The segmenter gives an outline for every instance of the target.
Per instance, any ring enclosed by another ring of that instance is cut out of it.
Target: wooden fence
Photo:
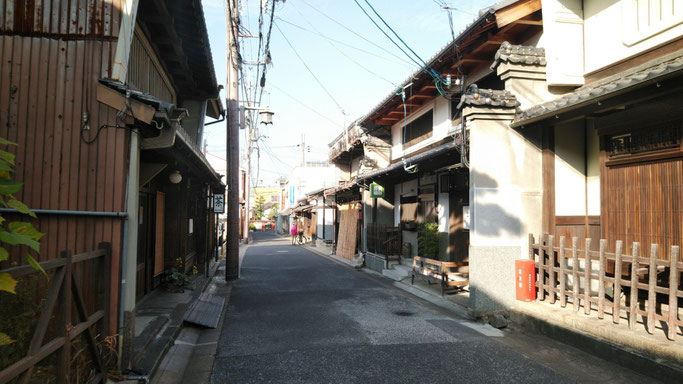
[[[374,223],[369,223],[367,226],[367,248],[369,252],[389,256],[400,255],[401,248],[401,231],[399,227],[390,226]]]
[[[537,274],[536,281],[539,301],[548,300],[553,305],[559,297],[561,307],[566,307],[568,298],[577,312],[581,304],[587,316],[595,308],[600,319],[604,318],[606,309],[611,310],[613,322],[619,324],[622,312],[627,314],[630,329],[635,329],[638,314],[645,317],[643,322],[648,333],[654,334],[656,320],[666,324],[668,338],[674,341],[678,330],[683,324],[678,318],[679,300],[683,298],[683,292],[680,286],[680,276],[683,271],[683,263],[680,259],[680,246],[671,246],[669,261],[662,258],[657,244],[651,244],[649,258],[641,254],[640,245],[637,241],[632,244],[632,255],[623,254],[623,241],[616,241],[615,253],[606,252],[606,240],[600,240],[599,251],[589,251],[592,239],[585,239],[584,248],[579,250],[579,239],[573,236],[571,248],[565,246],[566,238],[561,236],[557,247],[554,236],[545,234],[542,241],[535,243],[534,236],[529,234],[529,258],[535,261]],[[606,296],[606,287],[613,287],[612,301]],[[607,271],[607,263],[614,263],[614,274]],[[598,282],[597,294],[591,290],[591,282]],[[598,265],[597,274],[592,265],[596,260]],[[623,306],[621,298],[623,292],[626,300]],[[584,267],[581,269],[580,259],[584,260]],[[571,285],[567,282],[571,276]],[[663,306],[667,306],[667,310],[663,311]]]
[[[0,383],[6,383],[23,374],[21,382],[28,383],[36,365],[56,352],[56,383],[73,382],[69,376],[72,359],[71,352],[72,341],[80,335],[85,334],[88,349],[97,371],[90,383],[106,382],[106,368],[99,352],[93,327],[97,322],[102,321],[102,329],[108,330],[110,289],[111,247],[110,243],[101,243],[98,249],[90,252],[73,255],[71,251],[62,251],[61,257],[39,263],[46,272],[56,270],[50,281],[49,291],[42,305],[42,309],[29,346],[27,355],[0,371]],[[82,291],[73,272],[75,266],[84,261],[101,259],[99,274],[94,276],[102,291],[103,302],[100,309],[89,315]],[[16,280],[39,272],[29,265],[25,265],[1,270],[0,272],[10,273]],[[55,337],[45,343],[44,341],[52,315],[56,317],[56,328]],[[72,319],[74,303],[79,322],[74,325]]]

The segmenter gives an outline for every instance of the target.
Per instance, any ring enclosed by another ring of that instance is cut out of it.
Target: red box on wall
[[[535,301],[536,297],[535,278],[536,280],[535,265],[534,260],[525,260],[521,259],[519,260],[515,260],[515,276],[516,296],[517,300],[524,301]]]

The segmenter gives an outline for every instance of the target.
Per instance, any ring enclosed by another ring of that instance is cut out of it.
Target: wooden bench
[[[414,284],[415,275],[422,278],[430,284],[435,283],[441,284],[441,294],[443,295],[445,290],[450,289],[457,289],[470,284],[467,276],[457,271],[458,268],[466,266],[466,262],[444,262],[418,256],[415,256],[413,260],[411,279],[411,284]]]

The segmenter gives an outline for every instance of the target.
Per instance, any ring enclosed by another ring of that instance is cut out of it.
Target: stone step
[[[389,267],[392,269],[386,269],[382,271],[383,275],[396,281],[402,280],[409,276],[410,276],[411,268],[406,267],[405,265],[394,264]]]

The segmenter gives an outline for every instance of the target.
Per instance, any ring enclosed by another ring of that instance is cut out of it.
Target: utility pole
[[[302,158],[302,162],[301,166],[304,167],[305,167],[305,137],[303,133],[301,136],[301,144]]]
[[[246,175],[244,184],[245,196],[244,200],[245,208],[244,227],[243,237],[244,243],[248,243],[249,239],[250,208],[251,170],[251,154],[252,132],[251,125],[252,127],[252,119],[253,115],[251,111],[245,109],[245,131],[246,138],[245,142],[246,148]],[[252,87],[248,87],[248,94],[245,96],[248,102],[250,92]],[[247,114],[251,118],[246,118]]]
[[[226,9],[227,60],[226,103],[228,116],[226,120],[227,132],[227,141],[226,145],[227,151],[227,179],[228,187],[227,210],[228,216],[227,229],[226,281],[239,279],[239,153],[239,123],[238,90],[238,64],[236,27],[237,5],[237,0],[227,0]],[[245,232],[249,231],[247,226]]]

